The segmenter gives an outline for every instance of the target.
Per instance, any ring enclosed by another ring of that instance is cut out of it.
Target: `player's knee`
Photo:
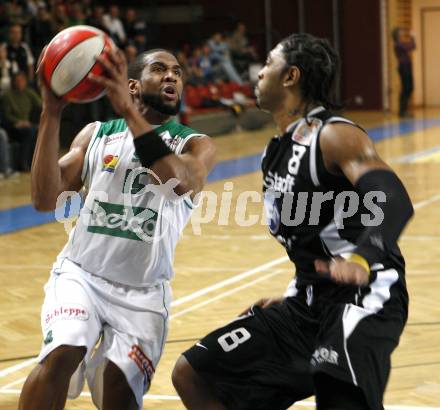
[[[58,378],[71,377],[83,359],[86,353],[86,347],[79,347],[75,346],[61,345],[52,351],[44,360],[41,364],[41,368],[44,374],[48,377]]]
[[[110,361],[107,365],[104,371],[104,404],[103,408],[114,409],[117,401],[122,399],[124,401],[126,408],[137,408],[135,397],[125,375],[117,365]]]
[[[104,373],[104,380],[107,387],[112,388],[125,389],[129,389],[128,383],[126,378],[124,374],[117,365],[110,361],[105,368]]]
[[[185,357],[185,356],[181,355],[177,361],[174,367],[172,374],[172,381],[175,388],[179,394],[183,392],[190,386],[194,384],[198,376],[194,370]]]

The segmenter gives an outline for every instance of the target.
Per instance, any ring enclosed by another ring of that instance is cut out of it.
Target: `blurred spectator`
[[[127,39],[130,40],[134,40],[138,36],[145,36],[145,43],[147,40],[147,25],[145,20],[139,18],[138,14],[136,9],[131,7],[126,10],[125,17],[123,23]]]
[[[61,31],[69,26],[69,20],[65,4],[61,3],[56,3],[53,8],[52,11],[52,29],[55,34]]]
[[[194,49],[192,55],[188,60],[188,77],[186,83],[193,85],[205,84],[207,81],[204,76],[204,73],[200,65],[200,61],[202,56],[202,47],[198,47]],[[206,46],[208,51],[208,56],[210,52],[209,46]]]
[[[205,44],[201,50],[201,54],[198,60],[198,65],[206,82],[214,82],[221,79],[221,74],[218,66],[215,65],[212,51],[209,45]]]
[[[209,41],[208,43],[210,48],[212,52],[211,56],[214,63],[218,63],[222,68],[224,72],[227,76],[229,80],[241,85],[243,82],[237,71],[233,65],[231,60],[229,48],[228,44],[225,42],[221,33],[215,33]]]
[[[44,1],[40,0],[28,0],[26,1],[27,7],[27,9],[29,13],[32,17],[36,17],[38,13],[38,9],[41,7],[46,7],[46,5]]]
[[[22,71],[26,73],[30,82],[34,81],[33,80],[34,74],[34,58],[31,51],[29,47],[26,43],[22,41],[22,26],[18,24],[15,24],[9,27],[9,40],[7,44],[7,54],[8,58],[12,63],[16,63],[20,71]]]
[[[414,35],[411,33],[409,37],[409,41],[404,41],[404,31],[398,27],[393,30],[392,35],[394,43],[394,49],[398,62],[398,70],[401,81],[401,89],[399,105],[399,117],[405,117],[409,116],[408,111],[408,106],[409,100],[413,91],[413,74],[411,57],[410,53],[416,48],[415,39]]]
[[[14,1],[9,2],[9,17],[11,24],[18,24],[22,26],[26,26],[29,22],[32,16],[32,15],[28,10],[26,2]]]
[[[25,73],[21,71],[13,75],[12,88],[4,93],[1,99],[2,107],[4,113],[5,127],[12,141],[16,141],[20,146],[20,150],[21,156],[19,165],[21,170],[26,171],[30,170],[37,131],[37,124],[32,121],[41,108],[41,100],[34,90],[28,87],[27,77]]]
[[[126,35],[123,24],[119,17],[119,7],[115,4],[111,4],[109,8],[109,13],[103,16],[103,20],[104,24],[107,29],[107,31],[115,42],[118,47],[122,47],[126,41]]]
[[[86,19],[90,17],[92,15],[93,11],[93,0],[82,0],[82,5],[84,14]]]
[[[86,18],[86,17],[83,11],[82,5],[78,3],[74,3],[71,7],[70,13],[69,24],[70,26],[81,25],[85,24]]]
[[[126,55],[127,63],[129,64],[135,61],[137,54],[138,56],[137,48],[132,44],[127,44],[124,49],[125,57]]]
[[[254,48],[249,45],[248,39],[246,35],[246,27],[244,23],[239,23],[236,28],[232,34],[229,38],[229,43],[231,54],[232,60],[234,65],[241,74],[245,73],[247,76],[250,63],[255,62],[258,56]]]
[[[3,179],[13,175],[14,171],[12,167],[10,158],[9,153],[9,149],[8,136],[6,132],[3,128],[0,128],[0,179]]]
[[[8,10],[8,5],[0,0],[0,43],[5,42],[7,41],[8,37],[8,29],[10,24],[10,20]]]
[[[52,26],[51,17],[45,5],[38,6],[38,8],[36,17],[33,18],[30,25],[30,37],[31,41],[32,49],[34,56],[39,56],[44,46],[50,41],[54,34]]]
[[[186,80],[188,78],[189,72],[189,64],[188,59],[186,55],[183,51],[177,51],[175,55],[178,62],[181,67],[184,79]]]
[[[145,21],[139,18],[136,9],[132,8],[128,8],[125,15],[124,24],[126,34],[128,42],[132,44],[136,47],[138,54],[147,50],[147,40],[148,36],[147,29],[147,25]]]
[[[86,24],[93,26],[106,32],[108,31],[106,26],[104,22],[104,9],[103,7],[99,5],[94,5],[92,15],[87,18],[86,20]]]
[[[11,86],[12,78],[13,74],[19,71],[18,65],[17,65],[16,61],[9,61],[7,54],[7,48],[6,44],[1,44],[0,47],[0,95],[7,90],[9,90]]]

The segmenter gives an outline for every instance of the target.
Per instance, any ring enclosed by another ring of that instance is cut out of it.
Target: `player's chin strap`
[[[377,169],[368,172],[359,179],[355,186],[356,191],[360,194],[361,198],[365,198],[366,194],[373,192],[377,194],[378,199],[381,195],[384,200],[380,203],[379,200],[374,204],[383,212],[383,219],[376,215],[377,223],[373,226],[368,226],[365,228],[357,242],[356,247],[349,258],[350,261],[357,263],[364,267],[369,271],[372,264],[382,261],[389,255],[390,251],[396,247],[398,238],[409,220],[415,212],[407,192],[401,181],[394,172],[384,169]]]

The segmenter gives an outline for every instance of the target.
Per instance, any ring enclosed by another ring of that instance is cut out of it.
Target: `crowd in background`
[[[140,10],[131,7],[121,10],[117,4],[110,4],[106,7],[91,0],[20,0],[8,1],[0,0],[0,179],[13,175],[18,171],[29,172],[36,138],[38,118],[41,104],[35,77],[35,65],[44,46],[60,31],[68,27],[84,24],[96,27],[108,33],[119,48],[124,50],[128,62],[133,61],[138,54],[156,45],[149,36],[149,28]],[[249,81],[249,65],[257,60],[257,53],[247,40],[246,26],[240,22],[232,33],[215,33],[201,44],[195,46],[183,45],[180,50],[175,50],[176,54],[185,74],[186,83],[194,87],[216,85],[231,83],[241,86]],[[112,110],[104,100],[93,104],[88,112],[95,117],[89,120],[105,120],[112,116]],[[223,106],[219,98],[207,96],[198,107]]]

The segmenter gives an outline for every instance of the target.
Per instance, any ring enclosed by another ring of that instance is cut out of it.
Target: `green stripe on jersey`
[[[127,129],[127,125],[124,119],[120,118],[120,119],[111,120],[107,122],[101,124],[100,128],[97,134],[96,138],[100,138],[104,136],[105,135],[110,135],[125,131]]]
[[[159,134],[164,133],[162,132],[168,131],[173,138],[177,136],[181,137],[183,139],[192,134],[202,134],[186,126],[179,123],[174,119],[173,119],[155,129],[155,131]]]

